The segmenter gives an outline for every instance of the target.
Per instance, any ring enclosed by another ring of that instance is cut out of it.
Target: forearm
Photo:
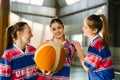
[[[85,57],[85,56],[82,49],[80,48],[78,49],[77,50],[79,58],[80,61],[82,65],[86,72],[87,71],[88,73],[89,69],[90,68],[88,68],[84,65]]]

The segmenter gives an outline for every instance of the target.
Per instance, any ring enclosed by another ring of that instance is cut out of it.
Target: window
[[[13,1],[24,3],[33,4],[38,5],[42,5],[44,0],[10,0]]]
[[[31,0],[30,4],[31,2],[31,4],[42,5],[43,4],[43,0]]]
[[[18,2],[25,3],[29,3],[29,0],[15,0]]]
[[[10,24],[12,25],[17,22],[19,21],[20,17],[19,16],[15,14],[10,12]]]
[[[15,0],[9,0],[12,1],[17,1]]]
[[[77,41],[81,43],[82,46],[82,34],[75,34],[77,35],[72,35],[72,41]]]
[[[70,5],[76,2],[81,1],[79,0],[65,0],[68,5]]]

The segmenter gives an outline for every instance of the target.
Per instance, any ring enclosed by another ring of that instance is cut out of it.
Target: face
[[[56,22],[51,24],[51,28],[50,28],[54,38],[60,39],[64,37],[64,27],[60,24]]]
[[[32,34],[30,27],[27,25],[25,25],[25,27],[23,31],[22,32],[21,38],[22,42],[22,43],[26,44],[30,43],[30,40],[33,35]]]
[[[90,38],[94,36],[95,34],[94,35],[94,30],[93,30],[87,25],[86,21],[84,21],[84,25],[82,29],[85,36],[90,37]]]

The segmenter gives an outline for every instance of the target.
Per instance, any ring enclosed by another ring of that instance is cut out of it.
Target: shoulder
[[[103,39],[100,37],[99,37],[95,40],[94,40],[91,46],[97,49],[97,50],[101,50],[103,48],[102,41],[103,43]]]
[[[5,50],[2,57],[6,59],[6,60],[10,60],[14,57],[20,54],[18,50],[17,51],[17,47],[16,49],[14,46],[10,48],[6,50]]]
[[[69,48],[70,52],[71,50],[73,54],[75,50],[76,50],[74,46],[70,41],[66,40],[62,43],[63,46]]]

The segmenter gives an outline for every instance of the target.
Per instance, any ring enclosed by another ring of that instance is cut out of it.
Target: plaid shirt
[[[97,36],[90,44],[88,48],[88,53],[85,59],[85,63],[84,61],[85,67],[86,65],[89,69],[90,67],[89,75],[88,73],[89,77],[89,80],[113,80],[114,78],[114,72],[112,60],[111,54],[109,49],[104,47],[103,48],[102,42],[102,38],[99,36]]]
[[[33,47],[28,45],[27,47],[26,45],[26,49],[25,52],[24,52],[18,48],[14,46],[13,46],[9,49],[5,51],[1,59],[0,64],[0,80],[36,80],[37,73],[37,69],[35,63],[33,59],[35,50],[37,50]]]

